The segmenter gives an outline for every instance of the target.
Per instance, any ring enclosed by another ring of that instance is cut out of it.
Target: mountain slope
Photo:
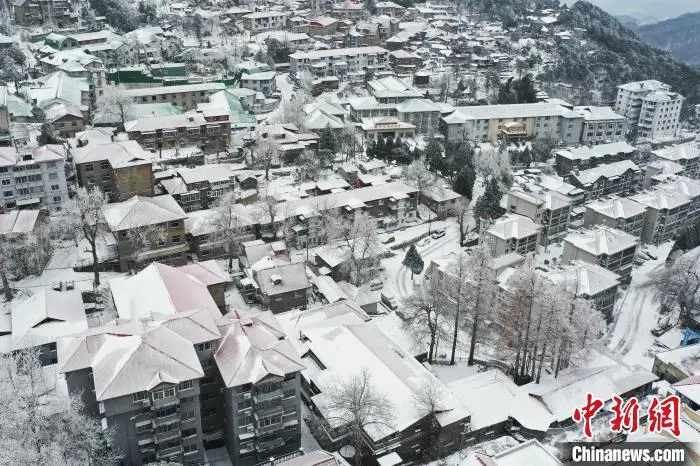
[[[641,39],[653,46],[668,51],[674,56],[681,60],[694,65],[700,65],[700,12],[696,12],[683,15],[679,17],[653,24],[640,27],[638,33]]]
[[[685,96],[688,104],[700,103],[700,69],[691,66],[679,61],[668,54],[645,43],[631,30],[623,26],[613,17],[599,8],[584,1],[579,1],[569,9],[561,12],[559,25],[576,32],[577,38],[557,44],[553,58],[554,63],[542,74],[541,79],[552,82],[567,82],[583,88],[597,88],[603,91],[604,99],[613,100],[616,94],[616,86],[625,82],[648,79],[656,79],[672,85],[673,90]]]

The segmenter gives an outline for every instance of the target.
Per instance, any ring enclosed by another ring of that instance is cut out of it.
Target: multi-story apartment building
[[[583,107],[574,107],[574,111],[580,114],[583,118],[583,122],[580,140],[581,144],[607,144],[624,140],[626,132],[627,121],[625,117],[616,113],[609,107],[600,107],[587,106]]]
[[[324,244],[328,239],[328,232],[324,227],[322,213],[325,217],[336,215],[351,218],[356,212],[368,214],[377,221],[377,226],[389,231],[405,226],[415,220],[418,201],[418,190],[402,183],[396,182],[371,186],[294,201],[287,202],[283,210],[291,228],[292,242],[299,248]]]
[[[385,104],[399,103],[411,99],[420,99],[424,97],[424,93],[422,93],[414,87],[408,84],[402,79],[392,76],[386,77],[370,81],[367,84],[371,94],[376,98],[378,103]]]
[[[226,151],[230,143],[231,127],[228,111],[224,109],[208,109],[203,111],[189,112],[179,115],[170,115],[155,117],[149,116],[130,121],[125,124],[125,131],[129,134],[129,138],[139,142],[143,148],[154,152],[166,149],[176,149],[190,146],[199,148],[205,153],[216,153]]]
[[[571,261],[578,260],[592,264],[596,264],[621,276],[623,281],[629,281],[638,244],[638,239],[631,235],[620,230],[604,226],[598,226],[591,230],[580,233],[570,234],[564,239],[564,246],[562,258],[562,262],[567,263]]]
[[[647,192],[642,192],[630,198],[646,207],[646,213],[641,235],[642,241],[653,244],[658,244],[675,238],[684,228],[688,219],[691,205],[691,198],[681,192],[674,190],[657,189]]]
[[[18,0],[12,3],[14,10],[14,16],[17,24],[24,27],[41,26],[47,23],[54,24],[60,27],[67,27],[77,21],[77,17],[73,15],[73,2],[69,0]]]
[[[177,168],[175,177],[161,180],[160,183],[167,193],[173,196],[186,212],[211,208],[218,198],[234,189],[235,172],[225,165],[207,165],[193,168]]]
[[[642,172],[640,168],[632,162],[628,160],[600,165],[591,169],[571,172],[565,180],[572,185],[585,191],[585,196],[586,200],[594,200],[604,196],[613,194],[618,195],[623,195],[633,193],[641,188],[642,178]]]
[[[125,91],[125,95],[130,98],[136,103],[169,103],[179,107],[183,107],[187,110],[192,110],[196,108],[197,104],[208,102],[210,95],[226,89],[224,83],[208,82],[207,83],[189,84],[170,86],[129,89]]]
[[[539,240],[541,225],[524,216],[516,214],[507,214],[507,215],[492,222],[483,232],[483,239],[491,248],[493,256],[498,257],[514,252],[522,255],[536,251]]]
[[[621,276],[598,265],[584,262],[576,262],[564,266],[560,269],[542,274],[559,286],[586,300],[590,300],[609,322],[611,320]]]
[[[597,225],[602,225],[617,229],[638,238],[641,236],[646,212],[646,206],[629,198],[613,197],[609,199],[600,199],[589,203],[585,205],[586,210],[584,216],[584,226],[591,227]]]
[[[684,97],[677,93],[665,91],[655,91],[646,95],[643,100],[641,111],[638,123],[638,137],[651,140],[670,139],[675,136],[680,128],[680,117],[681,109],[683,105]]]
[[[335,76],[341,80],[354,78],[361,79],[365,74],[365,70],[371,70],[376,71],[386,69],[388,65],[388,50],[380,47],[369,47],[347,48],[296,52],[290,55],[290,74],[298,79],[303,71],[309,71],[316,77]]]
[[[540,233],[540,244],[545,246],[553,242],[557,242],[566,235],[572,206],[571,200],[565,196],[557,193],[548,191],[530,194],[517,190],[511,190],[508,194],[508,211],[516,214],[525,216],[542,225],[542,229]]]
[[[676,93],[670,92],[670,86],[655,80],[647,80],[619,85],[615,107],[616,112],[627,117],[630,128],[637,128],[639,137],[650,139],[668,138],[674,136],[679,128],[678,122],[682,105],[684,98]]]
[[[565,176],[574,171],[590,169],[602,164],[612,163],[631,158],[636,152],[636,148],[625,142],[613,142],[615,143],[603,144],[592,146],[583,145],[578,147],[565,149],[555,152],[555,167],[559,176]]]
[[[69,149],[75,168],[77,180],[80,186],[91,188],[95,186],[99,187],[112,201],[121,202],[136,196],[153,196],[152,154],[145,152],[136,141],[129,141],[88,143],[86,146]]]
[[[190,211],[185,222],[185,232],[191,250],[200,260],[220,258],[227,256],[226,245],[227,239],[219,236],[216,226],[216,219],[219,214],[213,209]],[[258,219],[252,218],[251,211],[238,204],[235,208],[239,211],[237,233],[234,238],[238,244],[256,239],[259,223]]]
[[[273,264],[271,260],[251,265],[250,277],[255,283],[255,299],[262,304],[263,308],[274,313],[284,312],[293,309],[306,309],[310,297],[311,285],[306,274],[305,263]]]
[[[700,177],[700,150],[695,142],[683,144],[674,145],[654,150],[651,153],[652,158],[659,161],[675,163],[683,167],[681,175],[689,178],[696,179]]]
[[[691,225],[700,220],[700,182],[685,177],[672,175],[664,177],[663,182],[656,185],[656,188],[669,191],[680,193],[686,196],[690,199],[690,204],[688,210],[686,221],[686,225]]]
[[[19,153],[14,147],[0,147],[0,201],[7,209],[36,207],[40,205],[48,208],[52,213],[60,210],[62,203],[68,199],[69,190],[67,185],[65,161],[67,156],[65,147],[61,145],[46,145]]]
[[[290,14],[289,12],[275,11],[259,11],[244,15],[241,17],[241,26],[252,33],[257,33],[265,31],[278,30],[284,30],[287,22],[287,19]]]
[[[156,261],[177,264],[185,263],[185,254],[188,249],[185,239],[184,221],[187,215],[170,194],[152,197],[134,196],[126,201],[109,204],[102,209],[107,225],[116,238],[120,269],[126,271]]]

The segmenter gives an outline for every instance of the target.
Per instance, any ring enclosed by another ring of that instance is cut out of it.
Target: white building
[[[252,33],[257,33],[272,30],[280,30],[285,28],[289,12],[271,11],[261,11],[248,14],[242,17],[242,23],[243,27]]]
[[[673,138],[680,127],[679,120],[684,97],[674,92],[670,92],[670,86],[655,80],[648,80],[629,83],[619,86],[615,107],[615,111],[627,117],[630,126],[637,126],[639,138],[655,140]]]
[[[47,207],[53,212],[60,210],[61,203],[68,199],[68,189],[65,173],[65,164],[66,152],[64,147],[60,145],[47,145],[32,149],[29,153],[18,153],[14,147],[0,147],[0,202],[10,209],[42,205]]]
[[[496,220],[484,232],[484,240],[490,245],[493,255],[496,257],[515,252],[522,255],[536,251],[539,240],[541,225],[522,215],[514,214],[509,214],[504,217]]]
[[[369,47],[345,48],[322,50],[317,50],[304,52],[300,51],[290,55],[290,74],[297,78],[303,70],[308,70],[315,76],[335,76],[340,79],[355,77],[364,77],[365,70],[379,70],[386,69],[389,63],[388,59],[389,51],[381,47],[373,46]]]

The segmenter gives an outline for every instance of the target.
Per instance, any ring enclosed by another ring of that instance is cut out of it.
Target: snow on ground
[[[303,419],[308,417],[310,413],[308,408],[305,403],[301,403],[302,416],[301,429],[301,447],[305,453],[307,453],[321,449],[319,444],[311,433],[307,424]]]
[[[475,466],[483,464],[475,458],[475,454],[478,453],[488,456],[493,456],[499,453],[519,445],[518,441],[512,437],[508,436],[504,436],[493,440],[481,443],[469,448],[457,452],[440,460],[428,463],[428,466]]]
[[[635,268],[632,273],[632,281],[625,294],[616,302],[616,312],[613,332],[608,346],[612,352],[622,357],[623,361],[633,364],[639,364],[650,370],[653,363],[653,356],[649,351],[654,344],[655,338],[650,332],[657,325],[659,314],[659,304],[652,301],[651,291],[640,287],[651,273],[664,266],[665,260],[671,249],[672,243],[668,242],[657,247],[651,246],[645,248],[657,256],[657,260],[650,260]]]

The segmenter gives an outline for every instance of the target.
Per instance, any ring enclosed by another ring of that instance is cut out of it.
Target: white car
[[[425,237],[416,243],[418,247],[424,247],[428,245],[431,241],[430,237]]]

